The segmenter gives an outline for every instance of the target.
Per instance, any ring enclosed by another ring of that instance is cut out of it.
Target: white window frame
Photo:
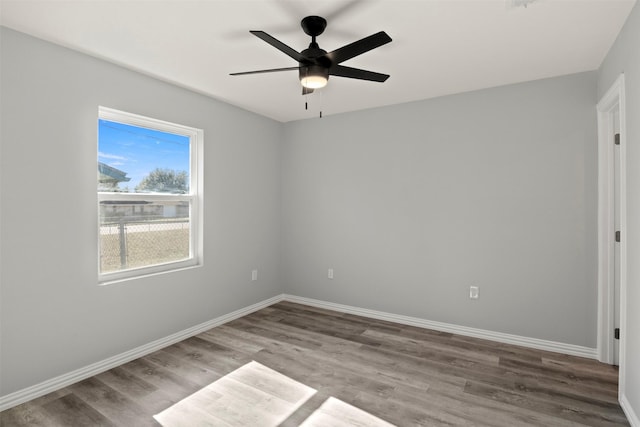
[[[99,119],[166,132],[188,137],[190,141],[190,157],[189,194],[98,192],[97,214],[98,218],[98,283],[106,284],[161,273],[179,270],[201,265],[203,260],[203,240],[202,236],[203,224],[203,178],[202,155],[204,134],[203,130],[105,107],[99,106],[98,115]],[[187,201],[190,205],[190,214],[189,259],[170,262],[154,265],[104,273],[100,272],[100,224],[99,215],[100,203],[108,200],[121,201],[154,201],[158,202],[173,201]]]

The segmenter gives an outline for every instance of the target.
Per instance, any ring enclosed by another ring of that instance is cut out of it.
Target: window
[[[177,269],[200,264],[202,256],[202,199],[201,165],[203,137],[202,130],[106,108],[100,106],[98,125],[98,151],[97,180],[98,202],[99,282],[106,282]]]

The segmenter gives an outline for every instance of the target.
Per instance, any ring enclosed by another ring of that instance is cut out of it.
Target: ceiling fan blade
[[[288,67],[284,68],[269,69],[261,70],[243,72],[231,73],[229,74],[233,76],[242,75],[256,74],[263,73],[267,73],[284,71],[295,70],[299,70],[300,67]]]
[[[299,62],[305,62],[308,60],[303,55],[270,35],[263,31],[253,30],[249,32],[263,40],[289,56],[295,60]]]
[[[349,59],[381,46],[392,41],[392,39],[383,31],[377,33],[359,40],[328,53],[325,56],[330,59],[333,64],[338,64]]]
[[[314,92],[314,89],[308,88],[307,88],[303,86],[302,89],[302,95],[305,95],[310,94]]]
[[[333,65],[329,70],[329,74],[331,75],[350,78],[379,82],[383,82],[387,80],[390,76],[386,74],[383,74],[366,70],[359,69],[340,65]]]

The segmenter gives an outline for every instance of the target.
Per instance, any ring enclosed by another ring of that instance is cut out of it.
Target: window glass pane
[[[145,201],[109,200],[100,203],[100,269],[102,273],[149,266],[190,259],[190,207],[188,201]]]
[[[198,232],[202,226],[200,198],[203,184],[198,182],[201,158],[202,130],[107,108],[100,106],[98,124],[98,148],[97,181],[98,199],[99,280],[103,283],[181,268],[199,265],[201,261],[201,236]]]
[[[98,133],[98,191],[104,192],[159,193],[185,194],[189,193],[190,173],[190,138],[186,136],[100,119]]]

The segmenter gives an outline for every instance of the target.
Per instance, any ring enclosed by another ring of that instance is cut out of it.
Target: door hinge
[[[616,231],[615,234],[615,240],[616,242],[620,242],[621,241],[620,232],[621,231]]]
[[[614,338],[616,339],[620,339],[620,328],[615,328],[614,331]]]
[[[616,145],[620,145],[620,134],[618,133],[617,132],[614,136],[614,144]]]

